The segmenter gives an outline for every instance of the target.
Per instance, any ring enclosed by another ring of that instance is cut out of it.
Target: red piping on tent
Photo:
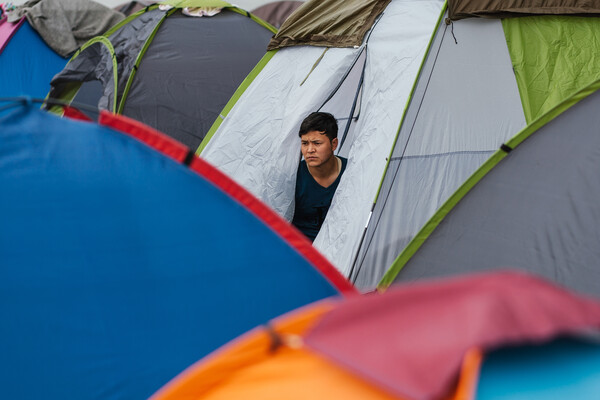
[[[279,216],[233,180],[203,160],[195,156],[188,167],[193,170],[231,196],[245,207],[274,231],[316,267],[332,285],[345,295],[358,294],[358,292],[350,282],[340,274],[336,268],[322,255],[321,255],[303,235]],[[172,138],[140,122],[124,116],[110,113],[104,110],[100,112],[99,124],[118,130],[135,138],[156,150],[181,163],[186,159],[191,150],[184,145]]]
[[[63,116],[66,117],[76,120],[90,122],[92,121],[92,119],[88,117],[88,116],[77,109],[73,107],[69,106],[64,106],[63,109]]]

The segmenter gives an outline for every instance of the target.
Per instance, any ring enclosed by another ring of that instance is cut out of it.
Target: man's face
[[[308,166],[313,167],[319,167],[325,163],[333,157],[333,153],[337,146],[338,141],[336,137],[331,141],[323,132],[315,131],[310,131],[301,136],[301,152]]]

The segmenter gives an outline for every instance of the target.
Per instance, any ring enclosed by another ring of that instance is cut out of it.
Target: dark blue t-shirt
[[[342,162],[342,166],[339,175],[329,187],[325,188],[315,181],[309,171],[305,161],[301,161],[298,168],[295,192],[295,210],[292,224],[313,242],[320,229],[326,216],[334,195],[347,164],[347,159],[338,156]]]

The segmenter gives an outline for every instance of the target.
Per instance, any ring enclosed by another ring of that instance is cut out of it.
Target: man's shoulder
[[[298,167],[298,172],[303,171],[307,171],[308,173],[308,167],[305,160],[303,159],[302,159],[299,164]]]
[[[307,180],[310,175],[310,172],[306,163],[304,160],[301,160],[298,166],[297,172],[296,177],[297,175],[296,181],[297,179],[297,185],[301,182],[303,182]]]
[[[346,168],[348,162],[347,158],[342,157],[340,156],[336,156],[341,160],[342,164],[341,170],[340,174],[344,172]]]

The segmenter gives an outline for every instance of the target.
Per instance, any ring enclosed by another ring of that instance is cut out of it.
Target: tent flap
[[[600,20],[596,18],[557,16],[532,16],[534,17],[504,19],[502,23],[520,93],[526,119],[530,123],[576,92],[600,78],[600,61],[596,43],[600,43]]]
[[[311,0],[306,3],[285,21],[278,33],[272,39],[268,47],[269,50],[290,46],[305,45],[336,47],[351,47],[360,45],[366,32],[370,29],[379,14],[384,10],[391,0],[343,0],[324,2],[320,0]]]
[[[597,2],[590,0],[526,0],[522,1],[506,0],[481,0],[477,1],[465,0],[448,0],[449,16],[450,20],[457,20],[472,17],[500,18],[531,15],[555,15],[559,14],[568,15],[600,15],[600,6]]]

